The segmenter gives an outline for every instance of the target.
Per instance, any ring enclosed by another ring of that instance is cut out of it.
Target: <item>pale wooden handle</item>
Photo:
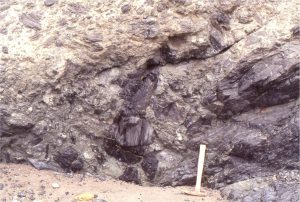
[[[200,192],[201,186],[202,172],[203,174],[204,161],[205,155],[206,145],[200,145],[199,155],[198,164],[197,177],[195,190],[196,192]]]

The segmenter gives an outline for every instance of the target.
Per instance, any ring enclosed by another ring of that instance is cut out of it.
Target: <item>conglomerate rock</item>
[[[96,176],[109,177],[143,184],[170,185],[194,184],[199,144],[207,144],[204,180],[205,186],[221,189],[224,196],[233,201],[298,201],[297,182],[281,175],[299,177],[299,55],[300,49],[299,4],[298,0],[284,1],[271,1],[264,0],[250,1],[147,0],[137,1],[105,0],[101,1],[83,0],[76,1],[64,0],[26,1],[0,0],[0,108],[0,162],[29,163],[37,168],[91,173]]]

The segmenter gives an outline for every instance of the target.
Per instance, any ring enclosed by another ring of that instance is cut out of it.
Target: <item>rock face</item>
[[[0,162],[29,163],[36,167],[61,169],[66,171],[85,172],[142,184],[175,185],[194,184],[199,144],[207,144],[207,151],[204,178],[205,186],[221,189],[226,198],[236,201],[298,201],[297,189],[299,176],[299,56],[300,48],[299,5],[298,1],[205,1],[191,0],[181,1],[171,0],[157,1],[149,0],[124,2],[120,0],[96,2],[91,0],[79,1],[0,1],[0,48],[0,158]]]

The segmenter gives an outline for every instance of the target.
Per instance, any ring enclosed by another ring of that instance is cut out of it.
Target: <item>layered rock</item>
[[[205,167],[204,185],[220,189],[225,196],[234,201],[281,200],[286,192],[290,201],[297,201],[297,183],[294,179],[299,175],[299,54],[300,50],[298,17],[299,7],[297,1],[282,2],[278,1],[171,1],[94,1],[43,1],[2,1],[0,8],[0,45],[2,49],[0,64],[0,162],[29,163],[38,168],[92,173],[96,176],[110,177],[140,184],[175,185],[194,184],[199,144],[206,144],[208,148]]]

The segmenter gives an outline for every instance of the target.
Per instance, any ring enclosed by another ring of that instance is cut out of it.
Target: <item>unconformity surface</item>
[[[207,144],[207,150],[204,169],[204,186],[220,190],[223,196],[232,201],[299,201],[299,55],[300,51],[299,0],[236,0],[226,1],[218,0],[137,0],[133,1],[113,0],[43,0],[0,0],[0,162],[6,162],[30,164],[39,169],[48,169],[58,171],[89,173],[102,178],[113,178],[144,185],[191,185],[195,183],[197,159],[199,144]]]

